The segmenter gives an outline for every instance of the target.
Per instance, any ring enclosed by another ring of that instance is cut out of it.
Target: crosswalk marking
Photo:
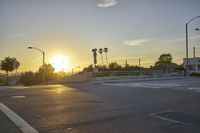
[[[188,90],[196,92],[200,92],[200,87],[188,87],[184,84],[172,83],[147,83],[141,82],[139,83],[104,83],[103,85],[119,86],[135,87],[148,88],[153,88],[157,89],[166,88],[177,89],[182,90],[180,89],[184,90]]]
[[[149,88],[157,88],[172,87],[178,87],[182,85],[176,84],[165,84],[151,83],[106,83],[103,85],[107,85],[122,86],[136,87]]]

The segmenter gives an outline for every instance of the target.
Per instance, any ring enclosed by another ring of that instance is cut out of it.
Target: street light
[[[41,52],[42,52],[43,56],[43,68],[42,66],[43,70],[43,72],[42,79],[44,84],[45,80],[45,70],[44,72],[45,68],[45,52],[38,48],[34,47],[28,47],[28,49],[35,49]]]
[[[195,19],[200,18],[200,16],[196,16],[198,17],[195,17],[190,20],[186,23],[186,75],[188,75],[188,24]]]

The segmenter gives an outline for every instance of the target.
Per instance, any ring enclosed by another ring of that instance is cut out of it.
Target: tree
[[[1,70],[6,71],[6,84],[8,81],[8,72],[10,72],[14,70],[15,68],[14,63],[17,62],[17,59],[13,57],[7,57],[3,60],[1,60],[0,67]]]
[[[1,70],[6,71],[7,75],[8,73],[9,72],[10,72],[14,70],[14,63],[17,61],[16,58],[12,57],[13,58],[9,57],[6,57],[3,61],[2,59],[0,66],[1,66]]]
[[[171,64],[172,62],[172,58],[171,54],[164,54],[160,55],[161,56],[157,59],[159,60],[155,63],[155,65],[166,64]]]
[[[109,69],[109,70],[113,71],[113,70],[117,71],[115,70],[121,70],[122,68],[123,67],[115,62],[111,62],[113,63],[110,63],[108,67]]]
[[[101,47],[99,50],[100,56],[101,54],[102,65],[104,65],[102,54],[103,53],[103,49]]]
[[[44,67],[45,76],[45,80],[47,80],[47,81],[55,78],[55,77],[54,73],[55,69],[51,64],[45,64]],[[39,73],[37,74],[42,75],[43,71],[43,67],[42,65],[39,69]]]
[[[29,72],[25,72],[21,74],[20,81],[23,85],[28,86],[35,84],[37,84],[38,83],[36,79],[35,73],[30,71]]]
[[[144,68],[138,66],[126,65],[123,69],[123,70],[127,71],[131,71],[140,70]]]
[[[93,70],[93,65],[92,64],[90,65],[89,66],[84,68],[83,71],[84,72],[92,72]]]
[[[161,54],[159,58],[158,57],[158,61],[156,61],[155,66],[155,68],[158,68],[163,70],[164,71],[175,66],[176,66],[176,64],[172,62],[172,55],[168,53],[169,54]]]

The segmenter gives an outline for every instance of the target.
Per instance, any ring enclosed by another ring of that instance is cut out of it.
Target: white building
[[[196,72],[200,73],[200,57],[196,57],[194,58],[188,58],[188,67],[189,73]],[[183,59],[183,65],[185,69],[186,67],[186,58]]]

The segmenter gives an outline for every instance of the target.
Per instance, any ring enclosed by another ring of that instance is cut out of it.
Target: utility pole
[[[45,52],[38,48],[34,47],[28,47],[28,49],[34,49],[40,51],[43,55],[43,62],[42,69],[43,69],[42,76],[42,80],[44,84],[45,82]]]
[[[196,16],[198,17],[195,17],[191,19],[187,22],[185,26],[186,26],[186,63],[185,67],[186,71],[186,76],[188,76],[189,75],[188,70],[189,72],[188,68],[188,64],[189,66],[188,61],[188,24],[192,21],[198,18],[200,18],[200,16]]]
[[[128,67],[128,64],[126,59],[125,63],[125,67]]]
[[[193,47],[193,51],[194,59],[196,57],[195,54],[195,47]]]
[[[140,57],[139,60],[139,68],[141,64],[140,63]]]
[[[43,50],[42,54],[43,52],[43,73],[42,78],[44,84],[45,82],[45,52]]]

